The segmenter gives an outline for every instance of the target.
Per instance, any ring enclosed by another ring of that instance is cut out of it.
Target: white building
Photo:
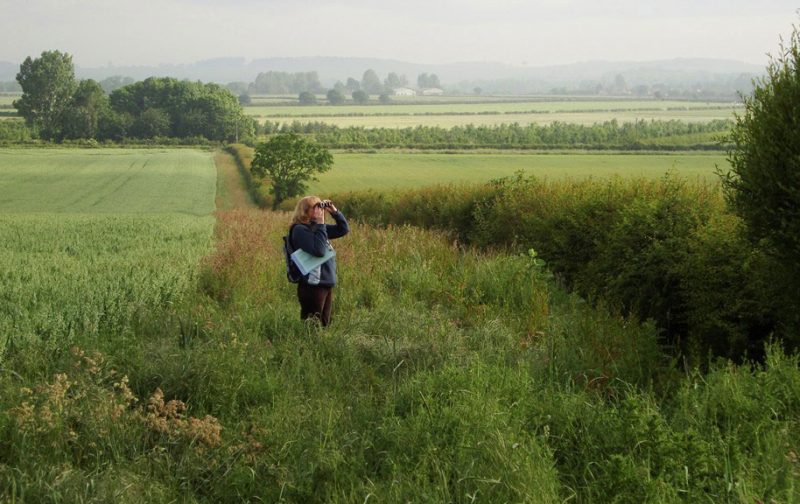
[[[426,88],[421,90],[421,94],[424,96],[441,96],[445,93],[444,92],[441,88]]]
[[[414,89],[403,87],[399,88],[395,88],[392,90],[394,96],[416,96],[416,92]]]

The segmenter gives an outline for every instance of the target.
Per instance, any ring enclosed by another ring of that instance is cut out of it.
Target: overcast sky
[[[236,56],[252,59],[267,57],[328,56],[375,57],[421,63],[439,63],[463,61],[495,61],[521,65],[536,66],[594,60],[647,60],[683,57],[705,57],[730,59],[764,65],[767,53],[777,53],[780,35],[789,36],[800,2],[780,0],[442,0],[330,0],[0,0],[0,61],[21,62],[26,56],[38,56],[43,50],[56,49],[70,53],[78,66],[147,65],[162,63],[188,63],[217,57]]]

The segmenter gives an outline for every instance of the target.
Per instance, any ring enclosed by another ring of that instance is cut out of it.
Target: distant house
[[[441,88],[425,88],[421,90],[421,94],[424,96],[441,96],[445,93],[444,92]]]
[[[394,88],[392,91],[394,96],[416,96],[416,92],[414,89],[403,87],[399,87],[401,88]]]

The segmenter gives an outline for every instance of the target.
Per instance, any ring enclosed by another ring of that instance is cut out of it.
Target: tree
[[[361,90],[357,90],[352,93],[352,99],[358,104],[365,104],[369,101],[369,97],[365,91]]]
[[[344,103],[346,98],[344,94],[340,90],[336,89],[330,89],[326,95],[328,100],[331,105],[338,105]]]
[[[382,84],[375,71],[369,68],[364,74],[361,81],[361,89],[365,91],[367,94],[376,95],[382,93],[384,89]]]
[[[37,129],[41,137],[49,139],[59,139],[62,135],[62,121],[65,110],[68,108],[77,85],[74,74],[74,67],[71,55],[57,51],[44,51],[38,59],[27,58],[22,64],[16,78],[23,90],[23,96],[14,102],[14,106],[25,119],[28,125]]]
[[[251,105],[252,103],[252,99],[250,95],[246,92],[242,92],[238,97],[239,104],[243,106]]]
[[[333,166],[333,156],[324,148],[306,140],[294,133],[276,135],[266,143],[262,143],[257,146],[251,165],[251,171],[259,177],[269,179],[271,186],[269,190],[273,197],[272,210],[277,209],[280,203],[285,200],[303,194],[307,189],[307,181],[312,180],[317,180],[313,174],[327,171]]]
[[[151,138],[159,136],[166,136],[170,135],[171,122],[170,117],[165,111],[157,108],[148,108],[141,113],[132,126],[132,131],[135,136],[142,138]],[[192,117],[192,121],[200,121],[200,117]]]
[[[70,106],[65,110],[62,116],[62,134],[64,138],[97,138],[101,123],[109,112],[109,100],[100,84],[93,80],[89,79],[80,82],[71,100]]]
[[[300,105],[311,105],[316,103],[316,96],[312,93],[308,91],[304,91],[299,94],[298,99]]]
[[[391,98],[388,94],[384,93],[379,96],[379,100],[381,104],[388,104],[392,102]]]
[[[347,91],[351,93],[360,89],[361,89],[361,87],[359,81],[351,77],[348,77],[345,87]]]
[[[405,76],[400,77],[394,72],[390,72],[384,82],[385,88],[389,90],[405,86],[407,85],[407,81]]]
[[[202,136],[210,140],[231,141],[252,136],[254,132],[253,121],[245,115],[237,97],[228,90],[216,84],[182,81],[172,78],[150,78],[116,90],[110,94],[111,108],[123,118],[127,115],[134,119],[130,130],[125,130],[134,136],[146,138],[154,134],[185,138]],[[150,108],[159,110],[142,117]]]
[[[733,147],[727,152],[731,170],[721,178],[726,199],[745,222],[751,236],[756,240],[765,239],[796,273],[800,270],[800,134],[800,33],[795,25],[788,47],[781,43],[779,57],[770,59],[765,77],[754,82],[755,87],[752,95],[743,98],[745,109],[743,115],[737,115],[730,137]]]
[[[417,84],[419,88],[423,89],[428,88],[440,88],[441,86],[438,76],[436,74],[432,74],[423,73],[418,76]]]

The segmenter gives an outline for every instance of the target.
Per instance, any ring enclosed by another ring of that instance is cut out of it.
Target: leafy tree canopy
[[[23,90],[23,96],[14,102],[15,107],[28,124],[38,131],[41,137],[49,139],[60,139],[62,135],[62,120],[77,86],[74,74],[74,67],[71,55],[57,51],[44,51],[39,58],[33,59],[28,56],[22,64],[16,78]]]
[[[250,170],[259,177],[269,179],[271,186],[269,190],[273,197],[272,209],[276,209],[282,201],[303,194],[307,189],[307,181],[316,180],[315,175],[329,170],[333,164],[333,158],[328,150],[293,133],[276,135],[267,142],[259,144],[256,148]]]
[[[335,105],[342,104],[345,100],[345,96],[340,89],[335,88],[330,90],[327,94],[327,98],[330,104]]]
[[[361,89],[365,91],[367,94],[376,95],[383,93],[384,88],[382,84],[375,71],[369,68],[364,74],[361,81]]]
[[[796,26],[787,45],[781,44],[779,56],[771,59],[766,76],[757,81],[752,96],[744,97],[745,113],[737,117],[730,138],[734,146],[727,154],[732,170],[723,176],[723,185],[728,201],[746,223],[754,240],[766,239],[779,254],[800,272],[800,33]]]
[[[316,103],[316,96],[312,93],[308,91],[303,92],[299,93],[298,100],[301,105],[310,105]]]
[[[352,93],[352,98],[356,104],[365,104],[368,102],[369,98],[368,94],[364,91],[362,90],[357,90]]]

